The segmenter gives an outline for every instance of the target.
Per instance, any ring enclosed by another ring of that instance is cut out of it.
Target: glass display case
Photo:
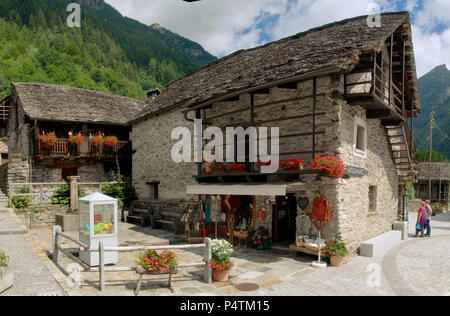
[[[118,225],[117,221],[118,215],[117,209],[118,205],[118,200],[100,193],[93,194],[79,199],[79,240],[93,248],[97,248],[101,240],[105,248],[118,246]],[[81,260],[91,266],[99,266],[99,261],[98,252],[92,252],[80,251],[80,258]],[[106,251],[105,254],[105,264],[113,264],[118,262],[118,253]]]

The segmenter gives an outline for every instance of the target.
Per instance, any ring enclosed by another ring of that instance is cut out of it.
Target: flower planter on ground
[[[348,250],[344,242],[343,241],[340,233],[335,233],[333,236],[331,243],[326,245],[321,251],[323,256],[329,258],[330,258],[330,265],[333,266],[338,267],[343,265],[343,258],[347,256],[348,252]]]
[[[231,244],[225,240],[214,240],[212,250],[212,258],[211,265],[213,277],[214,280],[220,282],[224,282],[228,281],[228,273],[232,266],[231,262],[230,257],[233,251]]]

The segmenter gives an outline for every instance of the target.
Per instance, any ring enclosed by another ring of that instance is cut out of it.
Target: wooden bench
[[[146,270],[141,266],[137,266],[136,271],[136,272],[139,276],[138,282],[135,290],[134,293],[136,296],[139,295],[144,275],[169,275],[168,284],[168,288],[172,291],[170,292],[174,293],[174,290],[171,285],[172,278],[172,274],[173,275],[177,273],[177,269],[176,268],[171,270],[165,271],[159,271],[151,272]]]
[[[159,210],[161,211],[157,211],[154,215],[150,215],[151,226],[156,229],[161,228],[162,223],[163,224],[169,226],[171,226],[175,234],[179,234],[183,233],[184,229],[184,225],[181,221],[182,213],[173,212],[166,210]]]

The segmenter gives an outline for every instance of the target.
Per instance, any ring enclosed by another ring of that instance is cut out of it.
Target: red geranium
[[[71,131],[68,133],[69,137],[69,141],[71,144],[82,145],[84,144],[84,138],[82,134],[81,133],[75,134]]]
[[[46,146],[50,147],[55,145],[57,140],[55,132],[47,133],[46,134],[43,130],[42,134],[39,135],[39,141]]]
[[[119,143],[117,142],[119,142],[117,137],[115,136],[106,136],[104,140],[104,144],[109,147],[113,147]]]
[[[323,170],[327,171],[330,177],[338,178],[342,178],[345,174],[346,170],[344,162],[337,157],[329,155],[323,156],[317,155],[313,161],[311,162],[310,167],[313,170]]]

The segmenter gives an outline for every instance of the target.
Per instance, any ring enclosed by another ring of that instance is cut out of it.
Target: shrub
[[[52,204],[57,204],[66,205],[70,204],[70,187],[68,184],[64,184],[54,191],[54,195],[52,198]],[[81,186],[78,186],[78,195],[79,197],[84,195],[84,191]]]
[[[1,250],[0,251],[0,266],[6,266],[8,263],[10,258]]]
[[[11,200],[11,204],[13,208],[19,209],[23,209],[28,207],[30,205],[31,201],[31,197],[27,196],[13,196]],[[19,194],[26,194],[30,193],[30,189],[27,187],[23,187],[21,188],[16,190],[16,193]]]
[[[267,229],[263,227],[258,228],[260,229],[253,230],[249,232],[250,239],[249,237],[250,245],[254,248],[259,248],[265,250],[269,250],[273,243],[271,238],[269,238],[269,233]]]
[[[102,191],[103,193],[115,198],[118,199],[121,205],[119,206],[127,206],[131,205],[131,203],[137,199],[137,196],[135,188],[129,183],[118,183],[114,184],[108,184],[102,185]]]

